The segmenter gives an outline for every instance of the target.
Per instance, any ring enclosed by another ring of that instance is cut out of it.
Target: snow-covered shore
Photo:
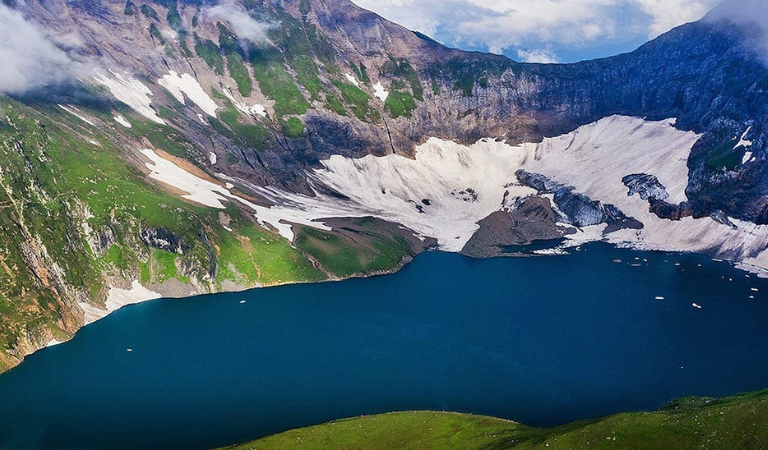
[[[423,236],[436,238],[442,251],[459,252],[478,229],[478,222],[496,211],[513,208],[518,200],[536,194],[534,190],[519,183],[514,173],[519,169],[544,175],[596,200],[614,205],[627,215],[643,223],[643,229],[625,229],[604,235],[605,224],[586,227],[567,237],[571,246],[601,240],[621,246],[639,249],[706,253],[736,262],[743,269],[764,274],[768,268],[768,227],[730,219],[735,227],[724,225],[710,218],[695,219],[688,217],[675,221],[660,218],[650,212],[648,202],[637,195],[630,196],[621,178],[630,174],[654,175],[665,186],[671,203],[685,202],[688,182],[687,158],[699,135],[675,129],[673,120],[652,122],[633,117],[613,116],[582,127],[566,135],[514,146],[498,140],[484,139],[468,146],[435,138],[418,147],[414,159],[398,155],[355,159],[335,156],[323,162],[323,167],[308,174],[311,181],[331,188],[347,198],[319,194],[312,197],[266,187],[258,188],[259,193],[274,204],[270,207],[258,205],[232,193],[234,179],[221,176],[219,181],[201,178],[149,149],[142,150],[151,177],[184,192],[183,197],[211,208],[224,208],[223,202],[235,201],[250,209],[259,223],[276,230],[289,241],[293,240],[293,223],[329,230],[322,222],[326,218],[371,216],[402,224]],[[135,282],[130,291],[111,288],[106,311],[83,305],[87,320],[92,321],[124,305],[160,297]]]

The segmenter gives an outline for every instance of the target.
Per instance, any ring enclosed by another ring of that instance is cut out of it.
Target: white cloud
[[[239,38],[251,41],[255,43],[262,42],[267,40],[266,32],[274,25],[266,22],[261,22],[254,19],[249,14],[239,3],[234,0],[225,0],[217,5],[205,9],[205,13],[209,16],[218,18],[229,22],[232,27],[234,32]]]
[[[555,54],[550,50],[535,50],[529,51],[521,49],[517,51],[518,59],[523,62],[536,63],[557,63],[560,61]]]
[[[713,7],[721,0],[632,0],[640,6],[640,9],[652,17],[652,21],[649,32],[649,37],[653,38],[681,24],[694,21],[701,18]]]
[[[41,88],[64,80],[70,76],[77,67],[66,54],[54,44],[55,38],[48,35],[43,29],[25,19],[21,12],[11,9],[0,2],[0,93],[21,93],[31,89]],[[58,38],[64,44],[68,46],[76,44],[76,37],[69,35]]]
[[[705,17],[705,20],[711,22],[726,21],[736,25],[743,30],[743,35],[751,40],[751,48],[768,65],[768,8],[764,0],[725,0]]]
[[[630,45],[656,36],[678,25],[699,19],[721,0],[446,0],[352,0],[357,4],[409,28],[423,32],[448,45],[466,48],[494,51],[505,50],[508,55],[517,56],[521,50],[526,57],[535,54],[557,57],[559,52],[593,48],[610,47],[613,52],[616,46],[607,43],[626,43]]]

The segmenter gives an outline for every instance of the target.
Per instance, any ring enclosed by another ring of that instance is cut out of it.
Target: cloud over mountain
[[[54,42],[56,40],[35,24],[25,19],[22,13],[0,3],[0,93],[21,93],[31,89],[41,88],[64,80],[72,74],[77,65]]]
[[[723,22],[737,25],[743,35],[749,39],[753,50],[756,51],[766,64],[768,64],[768,5],[766,5],[764,0],[725,0],[708,14],[704,20],[712,23]]]
[[[251,17],[247,11],[237,2],[233,0],[225,0],[218,4],[205,9],[206,14],[211,17],[215,17],[229,22],[232,27],[234,32],[239,38],[251,41],[255,43],[262,42],[267,39],[266,33],[274,24],[259,21]]]
[[[606,56],[615,52],[631,50],[634,46],[684,23],[698,20],[720,0],[449,0],[445,1],[425,0],[354,0],[358,5],[372,10],[391,20],[427,34],[450,46],[503,53],[518,59],[536,61],[567,60],[578,59],[580,53],[585,57]]]

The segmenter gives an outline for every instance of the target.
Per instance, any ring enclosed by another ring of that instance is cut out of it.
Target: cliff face
[[[389,271],[436,242],[414,239],[415,232],[382,220],[384,207],[365,209],[379,219],[360,218],[360,204],[317,175],[331,157],[413,156],[432,137],[468,145],[489,137],[516,144],[565,134],[605,117],[618,114],[657,120],[676,117],[676,128],[701,135],[688,158],[688,178],[685,199],[644,198],[659,218],[716,217],[729,224],[729,217],[758,224],[768,223],[768,166],[765,161],[768,71],[737,26],[712,20],[682,26],[626,55],[568,65],[521,64],[503,57],[450,49],[342,0],[245,0],[220,4],[190,0],[41,0],[6,2],[39,27],[77,64],[77,74],[69,83],[0,99],[1,206],[0,299],[0,368],[7,367],[51,339],[65,340],[89,319],[121,306],[125,296],[182,295],[298,281],[312,281]],[[557,190],[526,191],[532,198],[492,205],[517,214],[496,214],[478,228],[493,230],[493,238],[473,238],[473,254],[495,254],[477,243],[499,241],[516,243],[573,232],[558,225],[562,219],[581,227],[578,217],[597,217],[617,229],[637,229],[638,224],[615,208],[556,182]],[[431,219],[439,204],[429,193],[403,193],[416,229]],[[479,200],[472,186],[457,186],[449,194],[469,203]],[[313,218],[338,217],[322,225],[305,219],[310,212]],[[349,174],[366,178],[360,162]],[[653,180],[652,174],[633,173],[637,180]],[[527,174],[525,178],[546,180],[545,174]],[[506,183],[519,183],[512,170]],[[552,203],[541,198],[555,192]]]
[[[59,0],[24,4],[26,13],[61,34],[76,32],[84,42],[73,56],[87,62],[95,56],[104,68],[131,73],[152,83],[171,71],[193,74],[207,92],[227,85],[236,97],[265,104],[270,120],[260,122],[271,132],[256,155],[252,146],[219,132],[224,148],[236,147],[240,162],[229,169],[259,184],[279,184],[306,191],[302,169],[334,154],[349,156],[392,153],[411,155],[415,146],[434,136],[469,144],[485,137],[502,137],[515,144],[570,132],[577,127],[616,113],[653,119],[676,117],[679,128],[705,134],[691,158],[691,200],[694,209],[704,216],[717,209],[739,218],[765,223],[765,165],[760,163],[765,138],[762,123],[766,115],[767,68],[747,47],[743,30],[724,22],[700,22],[679,27],[629,54],[570,65],[520,64],[498,56],[452,50],[387,21],[344,0],[246,1],[241,7],[267,29],[263,41],[240,40],[225,18],[201,2],[156,1],[146,4]],[[168,122],[198,145],[211,146],[195,116],[181,114]],[[739,165],[747,148],[733,148],[746,129],[754,161]],[[164,93],[151,86],[157,105],[174,106]],[[385,102],[375,96],[377,82],[387,96]],[[291,116],[303,122],[291,128],[286,123]],[[238,135],[231,123],[222,125]]]

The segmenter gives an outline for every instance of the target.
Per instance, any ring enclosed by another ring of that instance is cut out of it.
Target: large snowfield
[[[291,224],[302,224],[329,230],[322,220],[335,217],[359,217],[372,216],[404,225],[424,237],[437,238],[441,250],[458,253],[479,228],[478,222],[496,211],[512,209],[520,199],[537,194],[534,190],[519,183],[515,175],[518,169],[541,174],[595,200],[615,205],[623,212],[645,224],[642,230],[625,229],[604,235],[605,224],[587,227],[568,237],[571,246],[601,239],[622,246],[653,250],[708,252],[740,263],[743,268],[760,273],[768,266],[768,228],[732,219],[735,228],[709,218],[695,219],[688,217],[678,221],[661,219],[649,212],[649,204],[638,195],[630,196],[621,178],[630,174],[652,174],[666,187],[671,204],[686,201],[685,189],[688,183],[687,159],[693,146],[699,138],[697,134],[676,129],[673,120],[651,122],[635,117],[612,116],[582,127],[568,134],[533,143],[513,145],[494,139],[483,139],[469,146],[434,138],[417,147],[414,159],[399,155],[369,156],[358,159],[334,156],[322,163],[323,167],[306,174],[312,184],[332,189],[347,198],[319,193],[312,197],[268,187],[257,188],[260,194],[274,204],[270,207],[257,205],[230,192],[236,180],[220,175],[221,183],[201,178],[148,149],[142,150],[150,177],[185,193],[184,198],[212,208],[224,208],[223,202],[238,202],[251,210],[259,223],[274,230],[290,241],[295,237]],[[125,304],[155,298],[157,294],[135,288],[130,291],[112,288],[107,304],[109,311]],[[88,310],[89,321],[103,315],[100,311]]]
[[[227,199],[241,202],[251,208],[259,222],[277,229],[286,239],[293,240],[292,222],[328,229],[321,220],[333,217],[358,217],[371,216],[402,224],[421,235],[436,238],[443,251],[460,251],[479,227],[476,223],[496,211],[513,208],[516,202],[537,192],[518,183],[515,172],[520,169],[544,175],[596,200],[614,205],[644,224],[643,230],[626,229],[603,236],[601,224],[582,230],[571,238],[577,243],[598,239],[645,249],[684,251],[707,251],[762,267],[768,267],[768,254],[762,252],[768,242],[768,227],[732,220],[736,229],[708,218],[673,221],[659,218],[650,212],[648,202],[635,195],[631,197],[621,179],[628,174],[652,174],[666,187],[671,204],[686,201],[685,188],[688,183],[687,158],[699,135],[675,129],[673,120],[651,122],[635,117],[612,116],[582,127],[566,135],[514,146],[498,140],[484,139],[470,146],[433,138],[417,148],[414,159],[399,155],[371,156],[356,159],[334,156],[322,163],[324,167],[307,174],[311,182],[331,188],[349,199],[322,194],[312,197],[267,187],[259,188],[259,193],[275,204],[271,207],[258,206],[232,195],[227,188],[199,178],[145,149],[144,154],[153,160],[152,177],[188,192],[186,198],[213,207],[222,207],[220,202]]]

